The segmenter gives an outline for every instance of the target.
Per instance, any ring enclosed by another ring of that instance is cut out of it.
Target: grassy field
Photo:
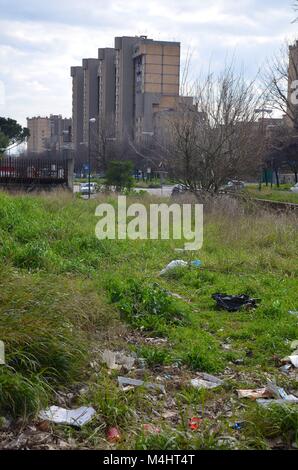
[[[298,320],[287,311],[298,309],[297,298],[298,252],[297,219],[261,213],[247,213],[233,204],[209,209],[205,214],[204,245],[202,251],[185,255],[174,251],[182,245],[176,241],[97,241],[94,232],[96,223],[95,208],[103,199],[84,201],[65,193],[34,196],[10,196],[0,193],[0,337],[5,343],[7,364],[0,367],[0,417],[22,418],[25,423],[35,422],[39,410],[47,405],[60,404],[63,396],[65,406],[92,405],[97,411],[96,419],[80,430],[54,425],[47,431],[72,447],[136,449],[203,449],[236,448],[245,449],[290,448],[293,443],[298,444],[298,406],[263,409],[253,402],[237,399],[236,389],[264,387],[268,380],[274,380],[288,392],[297,393],[297,378],[294,374],[286,376],[278,368],[280,358],[289,355],[291,341],[298,339]],[[132,354],[145,360],[146,368],[133,371],[128,376],[163,384],[167,393],[163,395],[140,388],[122,392],[117,385],[118,371],[110,371],[101,362],[101,352],[107,348]],[[217,311],[211,295],[216,292],[245,293],[261,300],[257,310],[232,313]],[[189,384],[199,370],[224,378],[224,386],[211,391],[193,389]],[[176,269],[163,278],[159,276],[160,270],[172,260],[177,259],[201,259],[203,268]],[[106,432],[109,426],[118,426],[122,437],[117,444],[107,443]],[[203,418],[199,431],[191,431],[187,421],[192,417]],[[160,433],[149,433],[144,430],[145,423],[158,426]],[[241,430],[233,430],[233,424],[242,422]],[[149,205],[150,196],[143,196],[142,201]],[[116,204],[111,196],[107,201]]]
[[[265,199],[278,202],[286,202],[291,203],[298,204],[298,193],[294,193],[290,192],[290,188],[293,185],[283,185],[279,188],[275,187],[275,185],[272,189],[269,185],[267,188],[264,184],[261,190],[259,190],[259,186],[253,185],[247,188],[247,190],[251,196],[257,198],[261,199]]]

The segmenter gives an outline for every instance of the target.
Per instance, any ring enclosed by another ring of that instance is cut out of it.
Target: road
[[[167,186],[163,186],[163,188],[135,188],[135,191],[139,192],[141,191],[145,191],[149,193],[151,195],[161,197],[170,197],[174,186],[172,185],[165,185]],[[73,191],[75,193],[79,193],[80,191],[80,185],[78,184],[74,184]],[[94,198],[96,196],[94,195],[90,195]]]

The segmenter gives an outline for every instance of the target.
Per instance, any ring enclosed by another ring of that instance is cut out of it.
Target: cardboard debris
[[[96,413],[95,409],[91,407],[86,407],[84,406],[73,410],[69,410],[56,406],[52,406],[46,410],[41,411],[38,415],[40,419],[49,421],[58,424],[66,424],[77,427],[81,427],[89,422],[93,418]]]
[[[284,389],[275,385],[275,384],[269,381],[265,388],[253,390],[237,390],[239,398],[250,398],[257,401],[257,403],[266,406],[273,404],[298,403],[298,398],[293,395],[288,395]]]
[[[249,398],[253,400],[255,400],[259,398],[272,398],[272,392],[270,391],[266,388],[259,388],[261,389],[249,390],[237,390],[238,396],[238,398]]]
[[[145,382],[141,380],[133,379],[125,377],[120,377],[119,375],[118,379],[118,383],[119,385],[123,390],[126,386],[133,387],[144,386],[145,388],[159,390],[163,393],[167,393],[165,391],[165,387],[163,386],[164,385]]]
[[[204,373],[200,373],[198,378],[192,379],[191,381],[191,385],[196,388],[201,389],[201,388],[210,389],[215,388],[222,385],[223,381],[220,379],[214,376]]]

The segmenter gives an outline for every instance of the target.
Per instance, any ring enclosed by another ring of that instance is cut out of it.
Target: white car
[[[294,193],[298,193],[298,183],[296,184],[294,184],[296,185],[289,190]]]
[[[82,183],[80,186],[80,193],[83,195],[89,194],[89,183]],[[90,183],[90,194],[95,194],[97,191],[97,184],[95,183]]]

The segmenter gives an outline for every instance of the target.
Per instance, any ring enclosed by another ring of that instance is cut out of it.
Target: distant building
[[[89,118],[97,118],[97,131],[103,126],[108,126],[111,138],[119,142],[129,139],[141,143],[155,133],[155,114],[162,111],[175,108],[179,95],[180,65],[180,42],[156,41],[145,36],[138,37],[115,37],[115,48],[98,48],[98,59],[83,59],[83,67],[71,67],[71,74],[73,82],[73,124],[74,130],[73,147],[77,155],[81,152],[79,146],[83,142],[85,146],[89,144]]]
[[[288,79],[288,103],[287,116],[286,121],[289,127],[294,127],[298,128],[298,104],[293,103],[291,97],[292,93],[298,88],[293,83],[298,80],[298,41],[296,41],[294,45],[290,45],[289,50],[289,56]]]
[[[71,140],[72,120],[69,118],[64,118],[60,115],[50,115],[50,117],[39,117],[27,118],[27,126],[30,132],[30,136],[28,140],[27,149],[28,153],[42,153],[48,150],[56,151],[58,152],[71,149]]]
[[[84,111],[83,107],[84,87],[84,72],[82,66],[75,67],[71,67],[72,85],[72,141],[74,149],[78,149],[81,142],[83,142],[83,115]]]

